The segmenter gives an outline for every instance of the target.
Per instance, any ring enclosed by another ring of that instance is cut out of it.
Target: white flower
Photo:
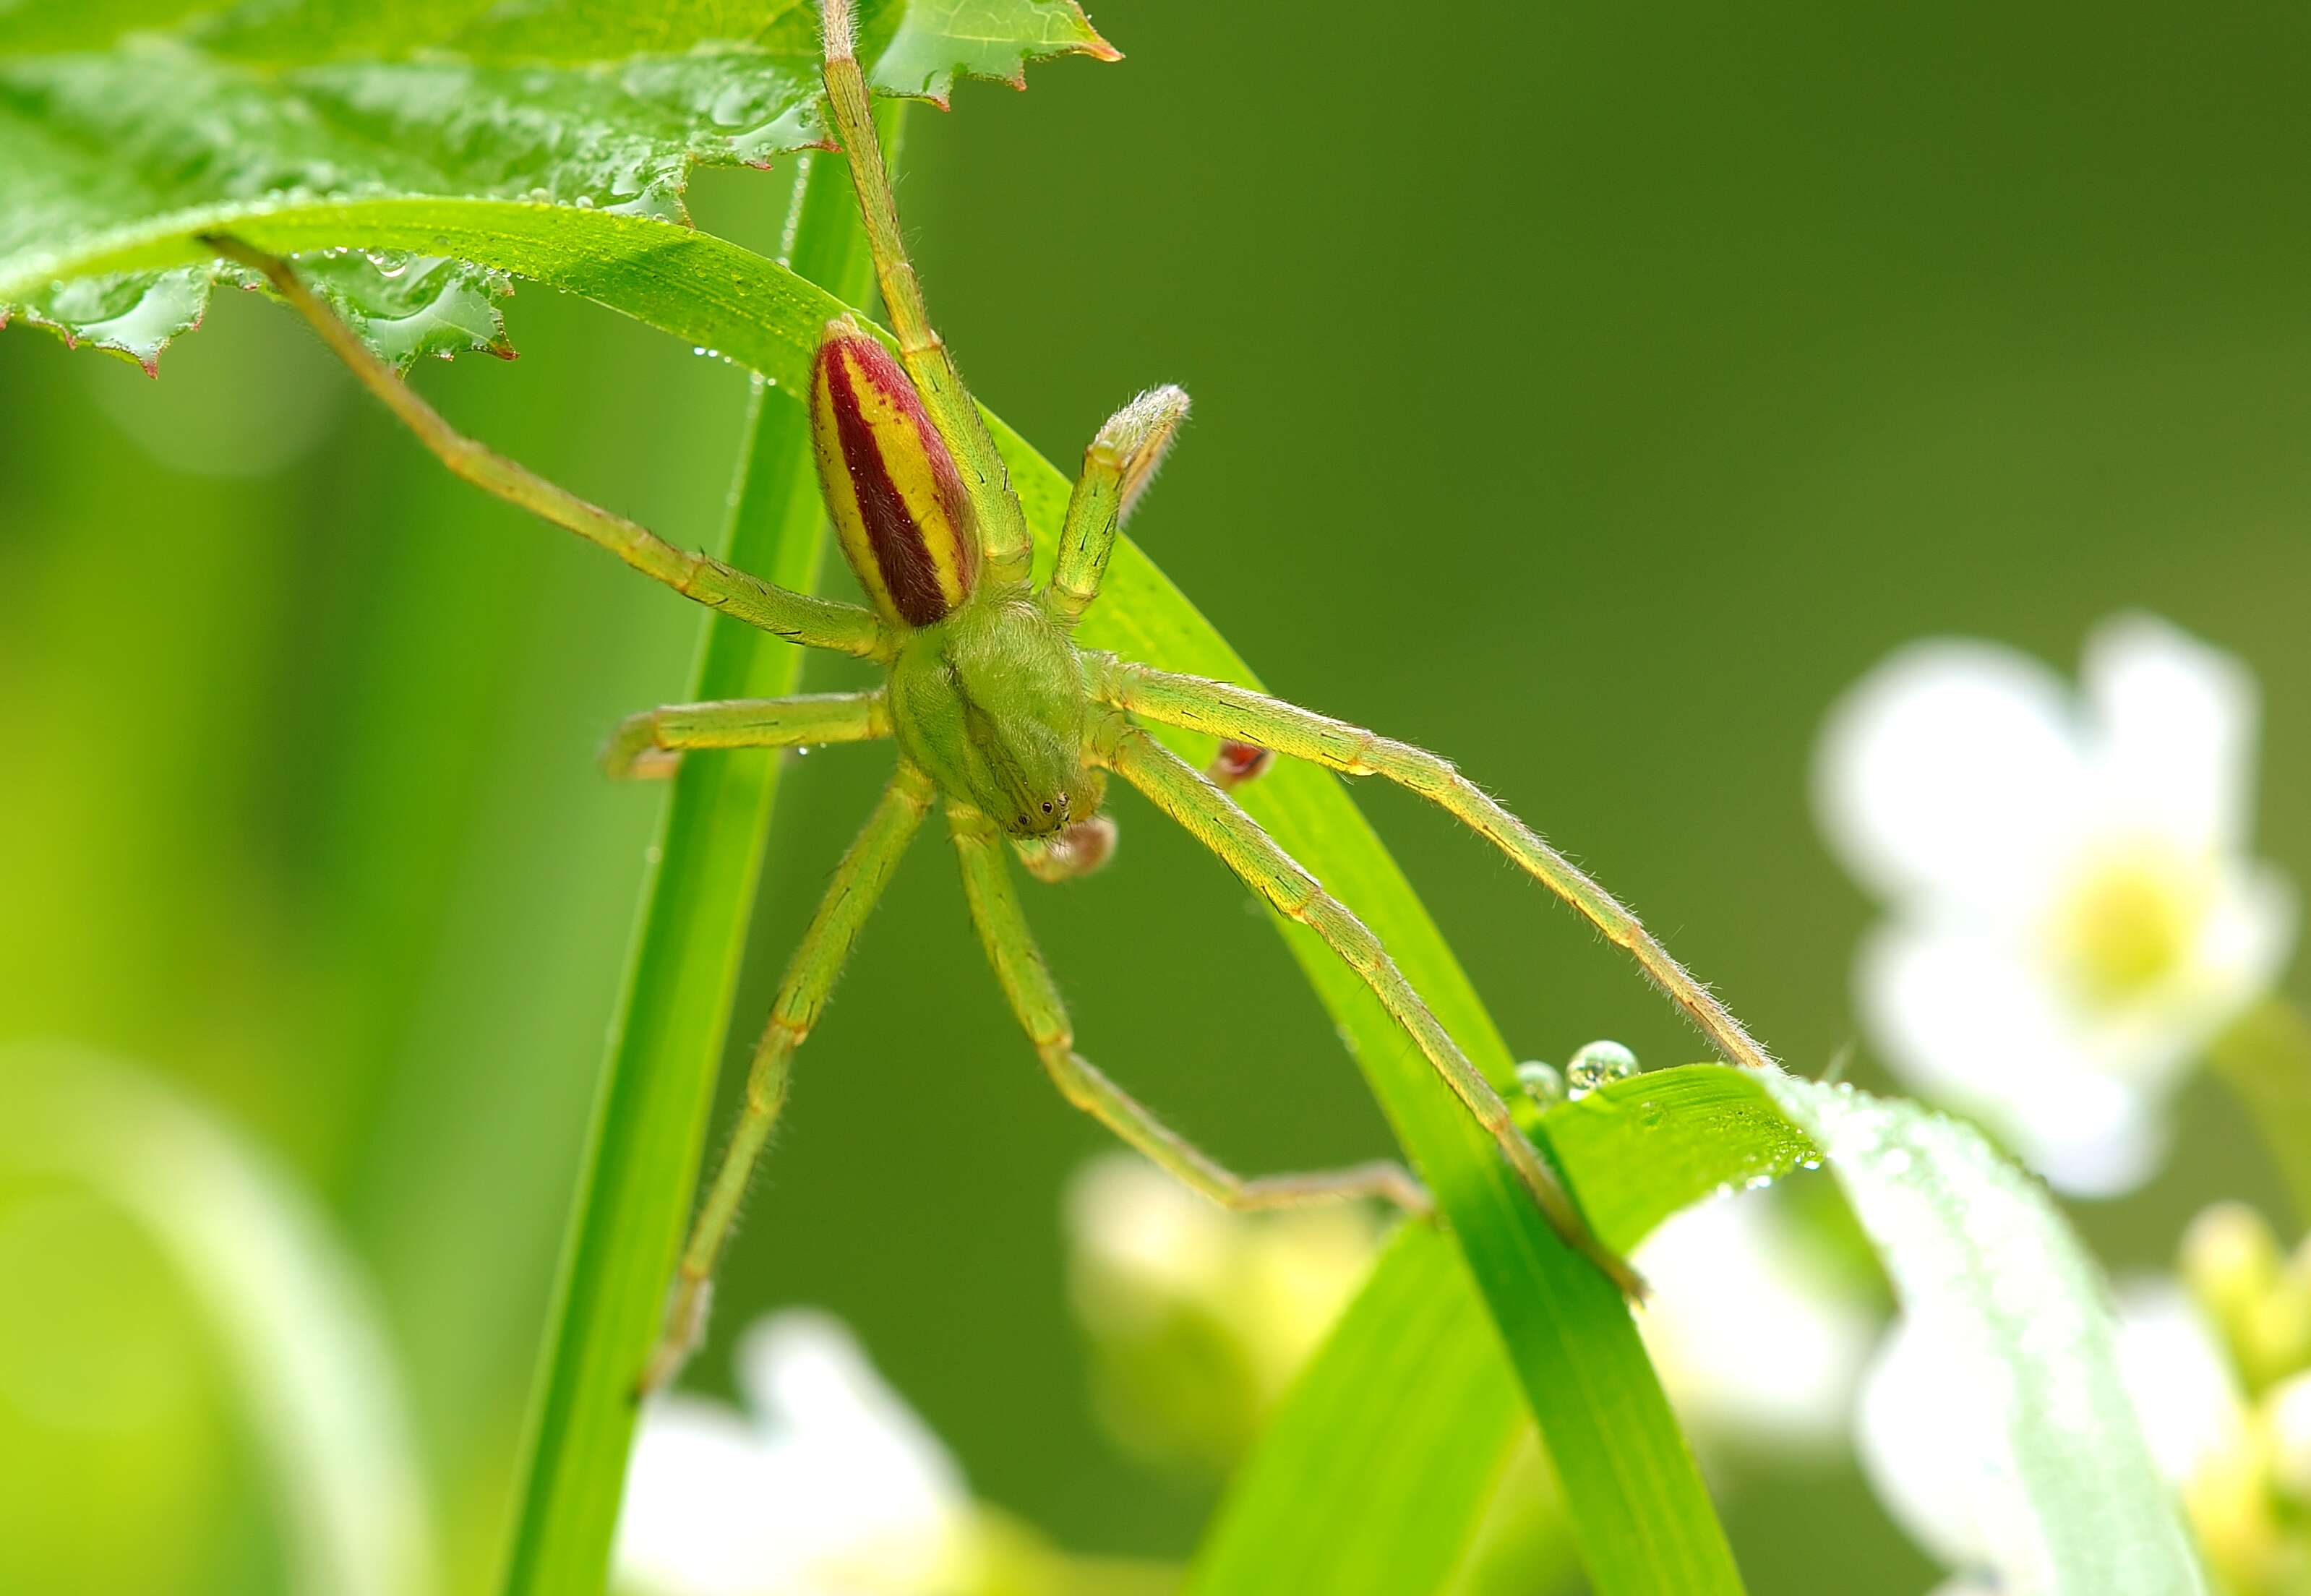
[[[969,1586],[974,1580],[971,1499],[956,1463],[932,1433],[877,1374],[847,1327],[823,1313],[789,1310],[754,1323],[743,1336],[735,1358],[747,1414],[718,1402],[676,1393],[654,1399],[644,1412],[630,1465],[615,1556],[615,1588],[640,1596],[930,1596]]]
[[[1974,1426],[1968,1403],[1951,1398],[1969,1376],[1930,1338],[1902,1321],[1887,1336],[1864,1378],[1854,1424],[1857,1451],[1879,1498],[1897,1522],[1940,1563],[1975,1577],[1993,1565],[1994,1536],[1983,1516],[2009,1510],[2010,1490],[1994,1452],[2003,1443]],[[2219,1338],[2181,1290],[2169,1281],[2132,1281],[2119,1292],[2116,1314],[2120,1370],[2154,1461],[2168,1480],[2187,1496],[2196,1483],[2227,1470],[2249,1447],[2249,1410]]]
[[[2249,857],[2256,688],[2242,664],[2154,618],[2136,614],[2105,622],[2087,641],[2080,694],[2041,664],[1999,645],[1949,639],[1903,649],[1851,691],[1828,718],[1816,766],[1817,812],[1832,847],[1892,912],[1862,948],[1856,976],[1862,1017],[1894,1068],[1915,1087],[1980,1116],[2056,1187],[2080,1195],[2117,1194],[2144,1180],[2165,1150],[2164,1109],[2186,1067],[2211,1037],[2272,985],[2294,945],[2296,895],[2282,875]]]
[[[1769,1192],[1732,1192],[1683,1210],[1659,1225],[1632,1258],[1653,1289],[1638,1319],[1640,1332],[1681,1419],[1702,1435],[1801,1451],[1822,1450],[1844,1436],[1862,1365],[1877,1332],[1877,1317],[1781,1220]]]

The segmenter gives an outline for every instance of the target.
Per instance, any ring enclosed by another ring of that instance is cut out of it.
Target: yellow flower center
[[[2085,872],[2057,911],[2053,934],[2060,959],[2082,995],[2097,1005],[2115,1005],[2137,998],[2163,982],[2182,964],[2198,937],[2210,894],[2203,872],[2166,849],[2146,848],[2106,858]]]

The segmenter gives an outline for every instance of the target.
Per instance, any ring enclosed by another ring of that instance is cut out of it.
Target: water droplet
[[[1634,1077],[1642,1069],[1635,1054],[1626,1047],[1607,1039],[1591,1042],[1578,1050],[1565,1068],[1565,1080],[1575,1094],[1590,1091],[1611,1082]]]
[[[1565,1079],[1553,1066],[1539,1060],[1519,1062],[1515,1067],[1515,1077],[1521,1088],[1532,1101],[1545,1108],[1564,1101],[1567,1095]]]
[[[702,345],[695,345],[693,350],[693,356],[703,356],[707,352],[705,347]]]

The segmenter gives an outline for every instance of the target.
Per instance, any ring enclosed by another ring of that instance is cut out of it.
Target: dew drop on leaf
[[[1583,1045],[1565,1067],[1565,1082],[1575,1095],[1585,1093],[1614,1081],[1630,1078],[1640,1073],[1640,1066],[1635,1054],[1622,1043],[1600,1039]]]
[[[1515,1077],[1519,1086],[1527,1096],[1545,1109],[1565,1100],[1566,1095],[1566,1082],[1556,1068],[1544,1061],[1528,1060],[1515,1065]]]

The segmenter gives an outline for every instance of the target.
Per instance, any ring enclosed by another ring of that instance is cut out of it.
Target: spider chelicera
[[[613,775],[665,775],[689,751],[894,740],[897,767],[796,949],[754,1055],[741,1120],[699,1209],[671,1291],[665,1331],[639,1382],[653,1390],[676,1374],[702,1333],[715,1267],[754,1166],[781,1111],[793,1054],[815,1025],[854,941],[903,853],[934,806],[943,807],[977,929],[1010,1004],[1060,1092],[1156,1163],[1212,1199],[1237,1209],[1375,1196],[1423,1213],[1428,1195],[1400,1164],[1245,1178],[1225,1168],[1166,1125],[1077,1052],[1068,1016],[1021,912],[1004,854],[1007,843],[1038,877],[1056,881],[1098,867],[1112,850],[1112,825],[1099,812],[1107,775],[1118,775],[1193,834],[1279,912],[1309,927],[1360,976],[1496,1145],[1557,1230],[1629,1292],[1641,1287],[1625,1262],[1596,1239],[1496,1091],[1437,1021],[1372,933],[1226,795],[1275,752],[1352,775],[1382,775],[1428,798],[1474,828],[1635,956],[1643,969],[1732,1061],[1763,1067],[1767,1057],[1731,1016],[1611,895],[1437,755],[1241,687],[1165,672],[1077,646],[1072,626],[1096,597],[1119,525],[1165,454],[1189,407],[1179,388],[1151,388],[1108,420],[1086,451],[1047,583],[1030,585],[1030,532],[983,421],[927,312],[902,234],[854,47],[850,0],[827,0],[824,84],[851,173],[899,355],[848,318],[826,326],[815,362],[810,422],[828,513],[872,608],[789,591],[663,540],[641,526],[571,494],[457,432],[369,350],[284,262],[224,236],[207,240],[219,252],[263,274],[379,399],[458,475],[592,541],[688,597],[797,642],[878,661],[886,679],[874,691],[664,706],[624,721],[605,753]],[[1144,730],[1144,721],[1213,734],[1228,744],[1208,778]]]

